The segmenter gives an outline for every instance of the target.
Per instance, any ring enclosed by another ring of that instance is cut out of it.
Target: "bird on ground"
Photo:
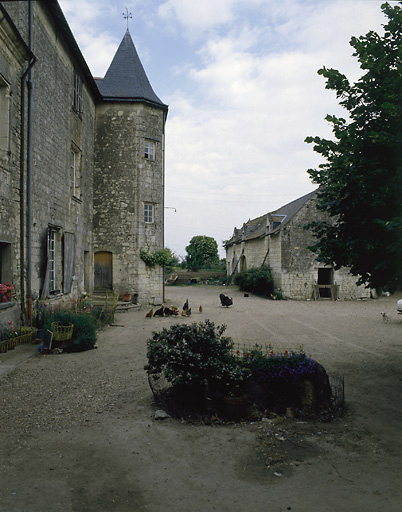
[[[186,299],[186,301],[183,306],[183,310],[186,311],[188,310],[189,306],[188,299]]]
[[[191,308],[188,308],[186,312],[186,316],[190,316],[191,314]]]
[[[178,316],[180,312],[178,308],[172,305],[170,308],[175,316]]]
[[[181,313],[181,316],[187,316],[187,310],[183,309]]]
[[[220,299],[222,306],[228,307],[232,305],[233,305],[233,298],[230,298],[224,295],[225,294],[220,294]]]
[[[161,307],[154,312],[154,316],[159,316],[163,317],[164,316],[163,311],[164,313],[164,309],[162,305]]]
[[[146,314],[146,318],[152,318],[153,316],[153,309],[152,309]]]
[[[165,307],[163,313],[164,311],[164,316],[172,316],[174,314],[173,310],[167,307]]]
[[[389,323],[389,319],[388,315],[384,312],[381,312],[382,318],[384,322],[385,323]]]
[[[202,313],[203,311],[203,309],[201,305],[199,307],[199,313]]]

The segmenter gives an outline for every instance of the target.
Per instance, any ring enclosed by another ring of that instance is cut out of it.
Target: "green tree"
[[[193,237],[186,249],[187,254],[186,259],[187,269],[198,271],[201,268],[208,268],[219,263],[218,246],[214,238],[203,235],[199,235]]]
[[[326,78],[326,88],[335,91],[340,104],[348,111],[348,120],[330,114],[325,118],[331,123],[335,140],[328,140],[317,137],[307,137],[305,142],[314,143],[314,150],[325,158],[326,162],[308,171],[312,181],[318,185],[318,209],[329,214],[332,221],[317,221],[309,225],[317,238],[313,249],[317,252],[319,260],[339,268],[343,266],[349,267],[353,275],[359,276],[358,283],[375,288],[385,288],[392,291],[402,286],[402,23],[402,4],[391,7],[389,3],[384,3],[381,7],[388,19],[382,36],[373,31],[359,37],[352,37],[350,43],[363,71],[361,78],[353,84],[339,71],[323,67],[317,72]]]

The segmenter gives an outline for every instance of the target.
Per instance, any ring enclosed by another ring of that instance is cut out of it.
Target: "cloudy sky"
[[[221,258],[226,255],[221,242],[230,238],[234,229],[248,220],[278,208],[315,189],[306,171],[320,163],[319,157],[304,140],[307,135],[332,136],[325,115],[341,113],[333,92],[325,90],[325,81],[316,71],[323,66],[340,70],[353,82],[359,77],[360,70],[349,43],[351,36],[365,35],[370,29],[380,33],[386,20],[379,6],[384,2],[377,0],[58,0],[91,71],[96,78],[104,76],[127,28],[123,13],[130,12],[129,29],[138,53],[154,91],[169,108],[166,130],[166,177],[165,244],[179,256],[186,256],[185,248],[194,235],[211,236],[217,241]]]

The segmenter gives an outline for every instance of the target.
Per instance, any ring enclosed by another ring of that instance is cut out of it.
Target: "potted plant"
[[[122,301],[125,302],[130,302],[132,298],[132,296],[127,290],[122,296]]]

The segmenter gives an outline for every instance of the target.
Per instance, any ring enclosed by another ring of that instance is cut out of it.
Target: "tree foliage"
[[[186,249],[187,254],[186,259],[187,268],[197,271],[201,268],[210,268],[215,265],[219,264],[218,247],[217,243],[214,238],[203,235],[199,235],[193,237]]]
[[[314,150],[327,160],[316,169],[309,169],[308,173],[314,183],[318,184],[318,209],[330,215],[332,222],[319,221],[309,224],[317,238],[313,248],[318,254],[318,259],[339,268],[343,266],[349,267],[353,275],[359,276],[358,283],[375,288],[386,288],[392,291],[402,286],[402,57],[402,10],[400,5],[391,6],[386,2],[381,7],[388,19],[382,36],[373,31],[359,37],[352,37],[350,43],[363,71],[361,78],[353,84],[337,70],[324,67],[317,72],[326,79],[326,88],[335,91],[340,104],[348,111],[348,120],[331,115],[325,117],[331,125],[335,140],[328,140],[318,137],[307,137],[306,142],[314,144]]]

